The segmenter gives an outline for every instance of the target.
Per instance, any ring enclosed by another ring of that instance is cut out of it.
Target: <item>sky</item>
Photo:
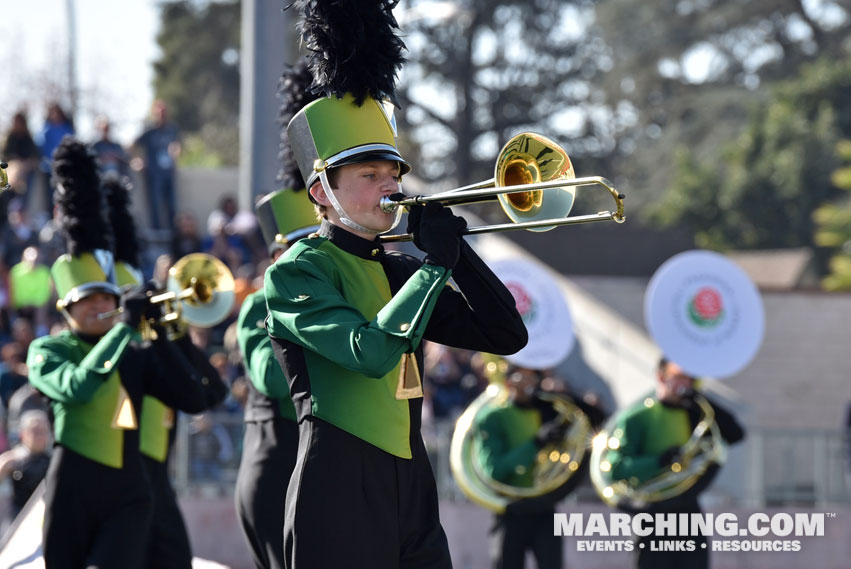
[[[152,64],[159,54],[155,38],[160,21],[156,0],[0,0],[0,41],[4,47],[0,51],[0,134],[6,134],[12,114],[22,108],[27,110],[30,130],[34,133],[41,129],[47,103],[55,98],[58,84],[67,94],[68,76],[68,4],[74,5],[76,28],[76,81],[79,93],[77,111],[75,118],[78,134],[85,139],[94,138],[93,120],[98,113],[106,114],[112,122],[114,138],[128,144],[140,132],[152,101]]]

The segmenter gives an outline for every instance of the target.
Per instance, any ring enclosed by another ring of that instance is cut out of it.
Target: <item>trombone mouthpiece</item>
[[[384,196],[380,198],[379,205],[380,209],[385,213],[391,213],[395,212],[400,205],[392,196]],[[404,199],[404,196],[401,197]]]

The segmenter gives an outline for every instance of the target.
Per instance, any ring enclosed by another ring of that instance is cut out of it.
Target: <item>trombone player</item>
[[[425,262],[385,249],[377,237],[393,228],[398,218],[380,209],[381,198],[399,193],[401,178],[412,169],[396,147],[395,126],[388,103],[395,99],[395,75],[403,59],[391,2],[306,2],[302,30],[306,47],[313,53],[314,89],[327,94],[299,110],[288,125],[288,139],[322,224],[317,233],[295,243],[266,271],[264,287],[268,312],[266,325],[276,357],[286,375],[299,426],[298,454],[286,497],[284,544],[286,566],[290,569],[376,567],[451,569],[447,538],[440,524],[435,480],[420,432],[422,401],[422,342],[424,338],[451,346],[507,354],[525,346],[527,333],[512,296],[461,237],[466,222],[438,204],[412,208],[407,224],[417,246],[426,253]],[[446,286],[451,275],[463,294]]]
[[[120,567],[141,567],[152,513],[151,489],[140,457],[138,420],[143,394],[151,394],[169,405],[198,413],[206,404],[200,377],[183,355],[162,336],[147,347],[136,342],[139,323],[154,313],[144,289],[122,294],[116,284],[109,225],[101,214],[103,202],[95,159],[85,145],[67,136],[55,151],[53,163],[57,202],[69,251],[51,266],[51,276],[60,299],[57,304],[70,328],[57,335],[39,338],[32,343],[28,354],[29,382],[49,399],[54,417],[54,438],[56,445],[46,477],[43,545],[45,568]],[[121,320],[99,316],[114,311],[120,300],[123,311]]]
[[[695,378],[685,373],[679,365],[663,357],[658,363],[655,400],[645,399],[625,411],[611,432],[620,434],[617,445],[610,445],[605,458],[611,464],[611,477],[617,480],[636,479],[639,484],[647,481],[670,469],[676,471],[685,459],[683,445],[688,441],[703,413],[696,400]],[[651,535],[639,538],[636,550],[636,566],[640,569],[674,569],[684,567],[691,569],[708,569],[709,548],[704,535],[690,536],[695,542],[694,551],[667,551],[652,542],[666,539]],[[697,493],[706,486],[698,481],[692,488],[669,500],[660,502],[644,509],[651,512],[701,514]],[[732,414],[716,403],[710,403],[721,436],[728,445],[744,439],[744,430]],[[708,482],[709,476],[704,474],[704,480]]]

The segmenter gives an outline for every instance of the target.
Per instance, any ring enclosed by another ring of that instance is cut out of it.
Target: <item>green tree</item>
[[[850,136],[851,63],[826,60],[804,67],[800,77],[783,83],[773,90],[771,101],[754,108],[743,132],[734,142],[724,145],[716,157],[700,155],[685,147],[676,163],[673,188],[655,211],[656,218],[666,224],[684,220],[695,231],[698,245],[715,249],[744,248],[781,248],[813,245],[815,228],[812,214],[819,205],[836,197],[839,191],[830,178],[838,163],[834,149],[839,139]]]
[[[833,203],[824,204],[814,212],[814,218],[818,228],[814,239],[818,245],[832,248],[838,252],[830,259],[830,272],[823,281],[823,286],[828,290],[851,290],[851,199],[847,194],[843,199]],[[837,154],[845,163],[833,173],[832,180],[835,186],[844,190],[851,192],[851,139],[844,139],[837,144]]]
[[[654,3],[640,0],[598,0],[592,32],[605,47],[612,69],[601,77],[597,87],[605,93],[608,106],[629,108],[636,120],[619,134],[615,170],[621,174],[633,215],[636,207],[652,204],[674,183],[674,157],[679,146],[685,146],[707,161],[722,161],[720,150],[726,142],[737,138],[748,123],[747,108],[767,103],[774,84],[801,76],[801,67],[822,58],[849,59],[848,37],[851,30],[849,0],[826,0],[818,2],[795,0],[662,0]]]
[[[240,1],[219,1],[201,2],[186,0],[179,0],[161,4],[161,27],[156,39],[162,53],[154,65],[155,74],[154,87],[156,96],[166,101],[170,115],[185,135],[187,151],[185,160],[210,164],[237,164],[238,156],[240,10]]]
[[[415,5],[400,15],[410,56],[401,81],[399,121],[408,153],[416,153],[417,174],[427,180],[454,184],[474,182],[492,176],[497,152],[510,136],[522,131],[536,130],[564,144],[571,155],[598,155],[608,153],[614,145],[614,135],[609,129],[612,117],[589,83],[605,63],[597,50],[582,37],[582,31],[593,16],[593,2],[556,0],[459,0],[451,4],[451,12],[440,16],[427,7],[418,16]]]

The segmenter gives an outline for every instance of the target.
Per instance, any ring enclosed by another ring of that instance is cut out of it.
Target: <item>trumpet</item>
[[[149,340],[156,336],[152,326],[159,325],[165,328],[169,339],[174,339],[184,334],[188,326],[211,327],[223,321],[231,311],[235,300],[234,289],[234,280],[231,272],[223,262],[215,257],[204,253],[193,253],[180,258],[170,269],[167,284],[166,291],[159,294],[150,294],[149,303],[162,305],[162,314],[159,318],[143,320],[140,324],[140,332],[143,339]],[[111,318],[123,312],[123,308],[119,308],[98,315],[99,319]]]
[[[0,161],[0,192],[5,190],[10,189],[11,186],[8,182],[8,175],[5,168],[8,168],[8,164],[4,161]]]
[[[430,195],[421,195],[397,199],[386,196],[381,198],[379,206],[386,213],[392,213],[399,207],[407,207],[435,202],[448,206],[498,200],[505,213],[513,223],[472,227],[465,230],[464,235],[509,231],[520,229],[535,231],[547,231],[559,226],[612,220],[617,223],[625,222],[623,201],[625,197],[608,179],[598,176],[576,178],[572,164],[566,152],[553,141],[539,134],[529,132],[516,135],[504,146],[497,158],[494,177],[479,183]],[[580,187],[598,187],[607,190],[615,202],[615,211],[603,211],[593,214],[569,216],[575,197],[575,190]],[[412,234],[379,236],[381,242],[412,241]]]

